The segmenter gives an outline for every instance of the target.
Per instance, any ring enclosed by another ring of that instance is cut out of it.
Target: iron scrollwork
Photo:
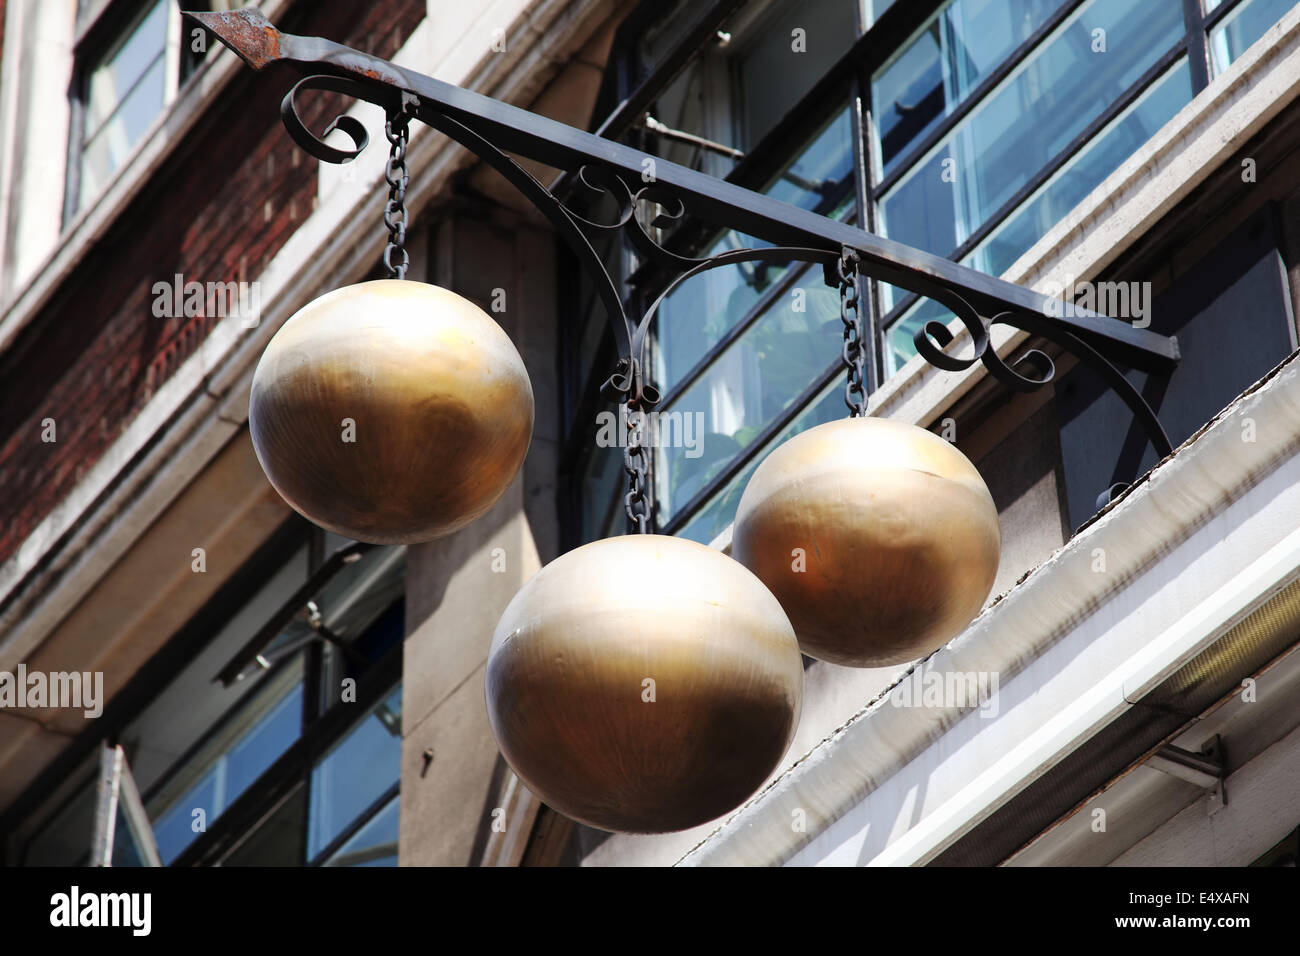
[[[776,246],[736,249],[697,259],[667,249],[653,234],[688,215],[686,204],[668,185],[657,181],[628,183],[626,174],[591,160],[576,169],[579,184],[592,193],[613,197],[618,211],[609,223],[590,220],[564,204],[529,172],[469,124],[402,90],[324,74],[302,78],[284,98],[280,112],[287,131],[297,144],[322,162],[338,164],[354,161],[367,146],[366,128],[352,116],[338,116],[323,133],[340,130],[353,140],[353,149],[333,147],[311,132],[298,114],[297,97],[304,89],[336,92],[380,106],[388,117],[415,117],[443,133],[495,169],[530,201],[572,250],[607,311],[618,355],[616,367],[602,387],[604,396],[627,406],[629,422],[635,423],[661,401],[661,394],[647,378],[646,341],[662,303],[683,283],[705,271],[750,262],[781,263],[793,260],[822,264],[827,284],[845,293],[844,256],[851,256],[853,271],[873,275],[872,262],[850,247]],[[948,371],[964,371],[978,362],[1001,384],[1016,392],[1029,392],[1053,382],[1057,370],[1051,358],[1040,349],[1030,348],[1009,364],[992,345],[991,330],[998,325],[1010,326],[1051,341],[1102,376],[1132,412],[1153,448],[1161,458],[1171,453],[1172,446],[1154,411],[1120,369],[1082,338],[1060,324],[1025,310],[1006,310],[985,316],[957,289],[928,282],[922,294],[949,309],[970,336],[971,354],[958,356],[947,350],[956,338],[944,322],[929,320],[914,334],[915,349],[931,366]],[[641,314],[633,316],[592,243],[595,234],[623,232],[638,255],[673,276]],[[648,459],[640,431],[632,426],[624,456],[630,489],[625,504],[630,530],[645,532],[654,528],[648,484]]]

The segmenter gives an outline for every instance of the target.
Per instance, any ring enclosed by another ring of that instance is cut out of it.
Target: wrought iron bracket
[[[441,131],[498,171],[532,203],[570,247],[593,282],[611,321],[620,361],[602,391],[643,411],[659,401],[658,391],[646,380],[645,341],[662,301],[684,281],[707,270],[744,262],[798,260],[822,264],[830,285],[842,250],[856,250],[860,272],[943,304],[958,318],[971,339],[970,353],[959,356],[946,351],[955,338],[946,325],[931,321],[914,336],[918,352],[936,368],[957,372],[980,362],[996,380],[1016,391],[1030,391],[1051,381],[1056,370],[1045,352],[1030,349],[1010,365],[991,347],[992,326],[1009,325],[1054,343],[1099,373],[1130,409],[1159,456],[1173,449],[1154,411],[1117,365],[1167,375],[1179,361],[1177,340],[1076,306],[1060,316],[1059,301],[934,255],[430,77],[325,39],[282,34],[254,7],[237,11],[186,13],[257,70],[283,62],[306,74],[285,96],[280,113],[293,141],[322,161],[341,164],[356,158],[366,145],[365,127],[352,117],[339,117],[324,131],[341,130],[353,140],[353,150],[331,146],[309,131],[297,112],[296,97],[304,90],[330,90],[379,105],[391,117],[403,112]],[[671,268],[677,275],[641,316],[630,316],[590,237],[608,230],[624,230],[640,256]],[[771,247],[736,250],[701,259],[680,256],[656,240],[657,230],[686,215],[772,243]],[[582,187],[614,196],[619,212],[611,223],[592,222],[567,207],[506,152],[577,174]]]

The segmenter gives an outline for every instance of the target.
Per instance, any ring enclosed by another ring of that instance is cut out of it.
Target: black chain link
[[[843,331],[842,361],[847,372],[844,400],[852,418],[864,416],[866,396],[864,381],[864,370],[866,351],[863,346],[861,320],[859,308],[858,272],[859,258],[855,250],[844,247],[838,265]]]
[[[383,255],[383,262],[391,278],[404,279],[409,265],[409,257],[404,247],[406,235],[406,220],[405,197],[409,176],[405,161],[409,131],[409,116],[405,111],[388,116],[385,126],[385,134],[390,144],[390,154],[385,171],[385,179],[389,187],[389,195],[383,219],[389,235],[389,240]]]
[[[625,511],[628,519],[630,531],[641,534],[649,533],[648,520],[649,507],[647,473],[647,457],[645,448],[642,443],[644,414],[638,404],[629,402],[626,406],[627,426],[628,433],[624,456],[624,470],[629,480],[629,491],[625,497]]]

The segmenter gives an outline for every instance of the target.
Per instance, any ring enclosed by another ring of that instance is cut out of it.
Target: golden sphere
[[[657,833],[681,830],[707,822],[737,807],[776,769],[793,736],[801,708],[803,668],[794,633],[780,605],[756,577],[724,554],[689,540],[657,535],[631,535],[595,541],[559,557],[529,580],[510,603],[496,628],[487,663],[486,692],[490,724],[504,757],[528,788],[554,809],[589,826],[622,832]]]
[[[503,329],[477,306],[447,289],[409,280],[377,280],[340,288],[315,300],[293,315],[270,341],[253,375],[249,417],[253,446],[267,478],[289,505],[317,525],[357,540],[387,545],[426,541],[455,532],[486,512],[504,493],[525,459],[534,420],[533,394],[523,361]]]
[[[980,611],[998,572],[1001,537],[997,511],[988,489],[970,461],[950,443],[924,429],[875,417],[834,421],[801,433],[774,450],[755,472],[742,495],[734,525],[732,554],[766,584],[787,612],[805,655],[848,666],[882,666],[910,661],[930,653],[961,632]]]

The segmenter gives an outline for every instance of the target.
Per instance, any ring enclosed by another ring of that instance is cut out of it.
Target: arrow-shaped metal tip
[[[233,12],[186,11],[182,13],[214,34],[246,63],[255,70],[259,70],[268,64],[282,58],[279,31],[255,6],[249,6]]]

